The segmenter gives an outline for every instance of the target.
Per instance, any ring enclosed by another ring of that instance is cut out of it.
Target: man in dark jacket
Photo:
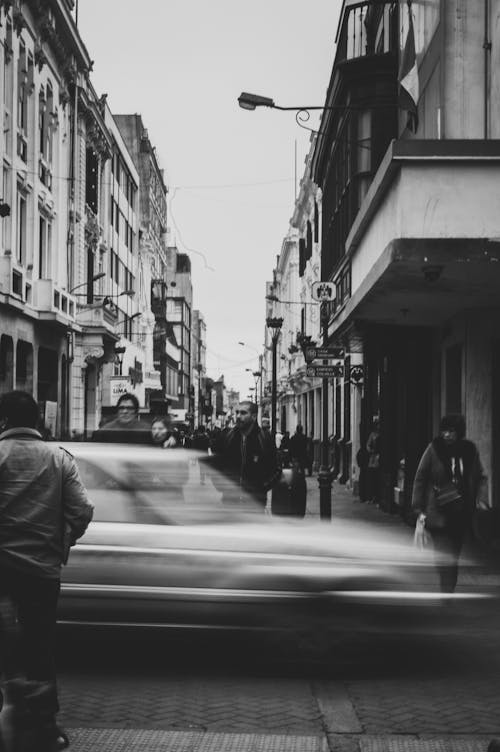
[[[7,680],[4,690],[7,700],[13,707],[16,748],[25,751],[48,752],[68,746],[67,737],[56,724],[58,705],[55,665],[55,643],[56,611],[60,587],[61,566],[67,561],[70,548],[85,531],[92,517],[93,511],[73,457],[54,442],[46,443],[35,428],[39,418],[38,405],[29,393],[14,390],[0,397],[0,670]]]
[[[267,493],[279,478],[281,471],[278,464],[275,444],[271,434],[261,429],[257,422],[257,405],[249,401],[244,401],[239,404],[236,410],[236,426],[228,432],[224,442],[218,464],[226,476],[232,480],[235,488],[241,491],[241,498],[250,497],[265,507],[267,499]],[[229,500],[227,488],[224,494],[224,501]]]

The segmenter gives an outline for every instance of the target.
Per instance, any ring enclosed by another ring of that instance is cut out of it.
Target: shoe
[[[56,731],[56,735],[54,747],[54,751],[68,748],[70,745],[69,737],[63,729],[56,725],[55,729]]]
[[[500,739],[492,739],[489,744],[487,748],[487,752],[500,752]]]

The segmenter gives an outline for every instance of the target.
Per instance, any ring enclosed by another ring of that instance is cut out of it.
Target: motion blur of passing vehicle
[[[357,625],[398,625],[404,617],[413,628],[419,625],[415,617],[440,607],[441,599],[437,589],[433,558],[388,533],[380,536],[370,526],[337,520],[332,523],[271,517],[222,474],[208,454],[180,447],[171,450],[119,444],[71,443],[66,448],[74,455],[95,509],[94,519],[84,537],[76,544],[64,573],[58,620],[68,623],[248,629],[314,627],[317,618],[327,619],[330,624],[351,619]],[[360,617],[360,609],[371,618]]]

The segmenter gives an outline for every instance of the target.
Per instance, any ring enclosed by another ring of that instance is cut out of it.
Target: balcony
[[[500,179],[500,141],[414,140],[394,141],[389,148],[369,189],[346,241],[346,254],[350,268],[349,289],[333,314],[333,334],[337,336],[340,329],[354,320],[390,325],[398,324],[433,327],[442,325],[463,310],[498,309],[498,291],[500,287],[500,242],[498,238],[498,186]]]
[[[357,0],[347,0],[343,8],[337,45],[338,49],[336,63],[376,55],[382,55],[396,50],[398,42],[398,6],[391,2],[381,2],[374,4],[370,2],[362,3]]]
[[[75,299],[64,290],[59,287],[50,279],[39,279],[32,282],[33,306],[39,313],[39,319],[60,321],[62,323],[67,323],[68,319],[74,320],[76,308]]]
[[[90,307],[84,307],[77,311],[77,322],[85,329],[93,329],[111,335],[115,340],[119,340],[119,335],[114,332],[114,324],[116,320],[115,316],[111,317],[109,312],[100,305]]]
[[[0,294],[10,296],[21,303],[25,301],[26,297],[25,268],[21,266],[10,254],[0,257]]]

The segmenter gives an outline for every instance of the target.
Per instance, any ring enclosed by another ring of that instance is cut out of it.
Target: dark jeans
[[[458,567],[461,550],[464,542],[466,531],[466,523],[465,516],[461,513],[454,515],[448,515],[445,529],[435,530],[431,531],[435,551],[442,560],[436,564],[440,582],[441,593],[453,593],[456,587],[458,578]]]
[[[380,503],[380,477],[380,468],[368,467],[366,471],[366,488],[368,500],[376,503]]]
[[[60,587],[60,581],[18,572],[4,565],[0,565],[0,630],[1,636],[0,671],[7,680],[22,676],[28,680],[42,683],[50,687],[50,692],[44,692],[44,713],[49,712],[55,715],[59,709],[56,685],[55,650],[56,611]]]

